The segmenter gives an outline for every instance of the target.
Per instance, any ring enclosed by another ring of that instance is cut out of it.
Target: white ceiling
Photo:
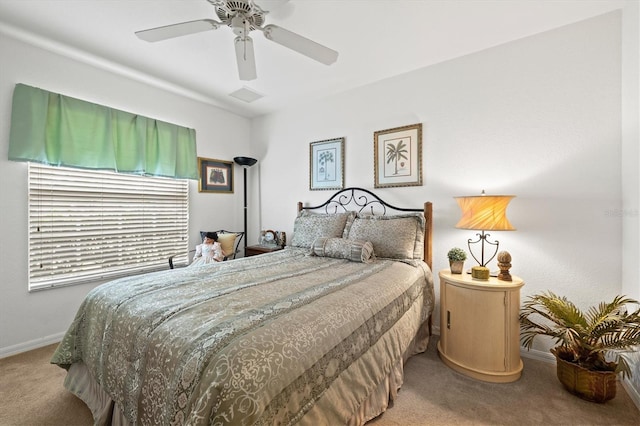
[[[275,24],[339,51],[338,61],[329,67],[263,38],[259,31],[253,34],[258,79],[249,82],[239,81],[233,45],[234,34],[229,27],[154,43],[143,42],[134,35],[135,31],[181,22],[205,18],[217,19],[213,6],[205,0],[0,0],[0,33],[169,89],[248,117],[253,117],[360,86],[605,13],[620,8],[625,0],[290,0],[266,15],[266,24]],[[265,96],[252,104],[231,98],[229,94],[244,86]]]

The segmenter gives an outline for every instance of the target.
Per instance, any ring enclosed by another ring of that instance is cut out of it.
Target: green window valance
[[[9,146],[9,160],[37,162],[50,165],[109,170],[120,172],[179,178],[198,179],[198,172],[195,130],[141,116],[21,84],[17,84],[14,91]]]

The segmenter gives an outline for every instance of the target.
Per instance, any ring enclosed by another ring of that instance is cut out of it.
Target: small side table
[[[283,247],[278,245],[254,245],[252,246],[247,246],[245,249],[245,257],[248,257],[268,253],[284,249]]]
[[[512,281],[502,281],[492,277],[487,280],[477,280],[472,278],[470,274],[453,274],[448,270],[439,271],[440,284],[441,334],[438,344],[438,352],[443,362],[451,368],[461,373],[479,380],[496,383],[504,383],[519,380],[523,367],[519,351],[519,326],[520,290],[524,283],[521,278],[514,276]]]

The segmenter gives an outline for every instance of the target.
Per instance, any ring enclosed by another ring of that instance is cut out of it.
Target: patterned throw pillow
[[[350,212],[331,214],[321,214],[311,213],[303,210],[294,222],[293,236],[291,240],[291,246],[309,248],[317,238],[324,237],[330,238],[333,237],[342,237],[346,222],[349,218],[354,216],[355,212]]]
[[[371,241],[377,258],[402,259],[422,259],[424,250],[425,217],[420,213],[404,214],[385,216],[377,215],[358,215],[353,221],[349,230],[348,239],[362,241]]]
[[[356,262],[369,263],[375,260],[374,250],[371,242],[351,240],[340,238],[329,238],[323,237],[315,240],[312,245],[312,254],[321,257],[328,257],[341,259],[345,259]]]

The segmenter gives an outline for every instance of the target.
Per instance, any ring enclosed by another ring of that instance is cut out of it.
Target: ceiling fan
[[[257,4],[255,0],[206,0],[214,6],[219,21],[212,19],[202,19],[174,24],[135,32],[137,37],[148,42],[155,42],[205,31],[215,30],[222,26],[230,26],[236,35],[234,42],[240,80],[252,80],[257,77],[253,45],[253,40],[249,35],[251,31],[260,30],[266,38],[324,64],[329,65],[337,60],[338,52],[288,30],[272,24],[263,26],[267,10]],[[259,0],[260,4],[276,6],[288,0]]]

